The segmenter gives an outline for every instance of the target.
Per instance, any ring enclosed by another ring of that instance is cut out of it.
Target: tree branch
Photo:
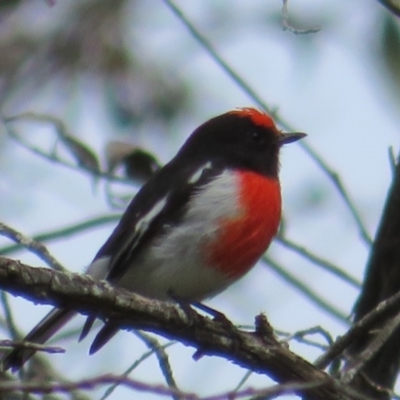
[[[226,358],[247,369],[267,375],[280,383],[319,383],[299,390],[299,394],[306,395],[308,399],[341,400],[360,399],[360,396],[289,350],[286,344],[279,343],[267,328],[261,326],[254,332],[241,331],[226,321],[214,321],[195,312],[186,313],[178,304],[147,299],[124,290],[114,288],[105,281],[96,281],[88,276],[69,273],[63,273],[43,268],[34,268],[4,257],[0,257],[0,288],[18,296],[22,296],[37,303],[68,307],[84,314],[91,313],[102,319],[110,318],[118,321],[123,329],[142,329],[156,333],[168,338],[174,338],[186,345],[195,347],[200,355],[214,355]]]
[[[398,161],[394,171],[393,181],[388,195],[381,220],[367,266],[363,287],[354,309],[355,321],[358,321],[377,306],[380,302],[387,299],[394,294],[400,291],[400,165]],[[398,328],[375,355],[365,363],[359,374],[355,377],[354,386],[359,390],[368,395],[378,399],[390,399],[389,391],[393,388],[398,373],[400,361],[400,328]],[[349,353],[350,357],[356,357],[370,347],[375,339],[375,332],[365,331],[351,347]],[[381,320],[376,329],[382,329],[390,318],[394,317],[396,313],[392,314]]]
[[[400,0],[377,0],[391,12],[398,17],[400,17]]]

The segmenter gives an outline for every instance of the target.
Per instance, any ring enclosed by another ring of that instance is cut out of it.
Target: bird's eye
[[[251,132],[250,133],[250,137],[252,142],[260,144],[264,142],[265,141],[265,137],[264,136],[261,132],[257,131],[253,131]]]

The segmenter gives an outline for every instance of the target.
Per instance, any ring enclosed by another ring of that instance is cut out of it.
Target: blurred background
[[[2,0],[0,4],[0,110],[3,121],[0,125],[0,221],[29,236],[41,235],[52,254],[69,270],[81,273],[111,232],[121,211],[150,172],[170,159],[190,133],[205,120],[236,107],[249,106],[264,107],[275,116],[281,129],[307,132],[306,140],[282,150],[281,179],[284,203],[284,219],[279,236],[263,260],[245,278],[206,304],[219,310],[238,325],[252,326],[256,315],[264,311],[275,329],[292,334],[319,325],[335,337],[346,331],[390,182],[393,158],[399,151],[400,91],[400,24],[378,1],[290,0],[287,15],[282,12],[282,1],[238,0],[147,1],[143,0],[28,1]],[[148,341],[128,332],[121,332],[98,354],[87,356],[90,338],[79,344],[67,338],[77,331],[84,318],[76,319],[59,345],[67,349],[66,355],[46,356],[63,379],[77,380],[110,372],[121,375],[148,351]],[[239,387],[263,388],[273,384],[266,376],[248,373],[223,359],[208,356],[193,362],[194,349],[175,343],[166,349],[177,388],[203,396],[222,393]],[[7,297],[16,325],[21,334],[29,330],[49,309],[19,298]],[[168,385],[154,353],[136,366],[129,376],[149,384]],[[38,267],[46,265],[35,256],[0,237],[0,253]],[[161,396],[119,387],[106,397],[110,399],[155,399]],[[290,340],[291,349],[312,362],[321,352],[320,348]],[[103,398],[105,387],[82,393],[83,398]],[[9,337],[4,311],[1,321],[2,338]],[[311,339],[326,345],[324,338],[316,335]],[[133,157],[127,165],[126,148]],[[71,398],[66,394],[57,394],[54,398]],[[167,340],[154,336],[162,345]],[[283,29],[283,19],[290,29]]]

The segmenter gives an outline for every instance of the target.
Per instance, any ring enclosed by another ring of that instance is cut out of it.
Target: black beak
[[[282,145],[294,142],[307,136],[307,134],[299,132],[294,132],[296,133],[282,133],[279,138],[278,141],[279,145]]]

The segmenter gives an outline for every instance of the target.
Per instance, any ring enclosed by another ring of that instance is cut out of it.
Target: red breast
[[[275,178],[271,178],[249,171],[235,172],[239,188],[239,202],[241,210],[235,217],[221,219],[219,223],[220,228],[218,238],[206,248],[208,256],[207,260],[210,265],[214,266],[230,278],[237,279],[248,271],[258,260],[268,247],[278,230],[281,214],[281,196],[279,180]]]

